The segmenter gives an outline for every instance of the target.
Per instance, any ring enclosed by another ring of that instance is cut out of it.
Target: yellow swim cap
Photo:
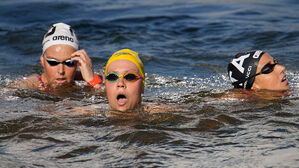
[[[143,78],[142,81],[144,86],[145,82],[144,66],[143,64],[139,57],[138,53],[129,49],[123,49],[114,53],[109,59],[106,65],[105,72],[105,76],[106,76],[108,72],[107,71],[109,65],[114,61],[123,59],[124,60],[128,60],[132,62],[136,65],[138,69],[140,74]]]

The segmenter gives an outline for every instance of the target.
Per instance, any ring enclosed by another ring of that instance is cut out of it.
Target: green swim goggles
[[[110,72],[112,73],[108,73],[106,77],[105,75],[105,79],[109,82],[112,83],[117,82],[120,77],[123,77],[126,81],[130,82],[134,82],[138,80],[139,79],[143,79],[143,77],[138,75],[137,74],[133,72],[129,72],[123,75],[120,75],[114,72]]]

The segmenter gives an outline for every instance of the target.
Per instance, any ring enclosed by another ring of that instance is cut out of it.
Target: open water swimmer
[[[42,54],[40,57],[40,61],[43,68],[43,73],[40,75],[34,75],[26,77],[22,80],[15,82],[14,86],[18,88],[30,88],[42,90],[48,90],[60,88],[66,88],[74,85],[74,80],[82,78],[85,82],[86,80],[88,86],[99,89],[101,88],[102,79],[98,76],[93,73],[92,61],[88,56],[86,50],[79,50],[79,43],[76,36],[75,31],[69,25],[62,23],[53,24],[45,35],[42,44]],[[81,70],[76,72],[77,67]]]

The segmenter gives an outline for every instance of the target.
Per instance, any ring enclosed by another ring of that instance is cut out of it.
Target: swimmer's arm
[[[77,81],[85,81],[82,76],[82,75],[80,71],[76,71],[74,80]],[[93,88],[98,89],[102,89],[100,82],[99,84],[94,85]],[[102,75],[98,75],[98,76],[103,82],[103,78]],[[97,75],[96,73],[95,75]]]
[[[88,83],[92,82],[90,81],[95,81],[96,77],[97,79],[101,79],[102,78],[97,78],[97,74],[96,76],[93,71],[93,67],[92,62],[85,50],[79,50],[70,55],[73,57],[70,59],[77,61],[78,63],[77,65],[80,70],[81,76],[82,77],[78,76],[77,75],[77,79],[82,79]],[[98,84],[93,85],[93,88],[97,89],[101,89],[100,80],[96,80],[96,82],[94,82]]]

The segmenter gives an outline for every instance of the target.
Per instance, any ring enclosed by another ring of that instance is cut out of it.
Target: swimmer
[[[285,72],[285,67],[279,64],[277,60],[276,60],[271,56],[268,53],[258,50],[254,51],[238,53],[230,63],[229,63],[227,68],[229,77],[231,81],[234,88],[238,88],[256,90],[286,91],[290,89],[290,88]]]
[[[142,101],[142,96],[140,96],[144,93],[145,79],[144,66],[138,55],[138,53],[128,49],[123,49],[116,52],[111,56],[106,65],[105,70],[105,89],[109,104],[113,109],[120,111],[126,111],[140,106]]]
[[[40,57],[41,64],[43,68],[43,73],[40,75],[32,75],[14,83],[13,86],[19,88],[31,88],[41,90],[46,90],[58,88],[63,87],[69,87],[74,85],[74,80],[82,79],[86,82],[88,86],[98,89],[102,89],[101,88],[102,79],[98,76],[94,74],[92,67],[92,61],[88,56],[85,50],[79,50],[79,43],[76,36],[75,32],[69,25],[62,23],[57,23],[52,25],[48,31],[44,36],[42,44],[42,54]],[[81,70],[76,72],[77,67]]]
[[[105,77],[104,81],[105,87],[105,91],[108,101],[110,108],[106,108],[101,104],[91,106],[91,105],[86,106],[82,107],[75,107],[70,110],[73,113],[88,115],[89,114],[93,115],[96,107],[99,107],[95,110],[101,109],[105,111],[105,116],[109,118],[125,119],[134,118],[146,118],[147,114],[165,113],[179,111],[184,111],[181,107],[174,106],[158,103],[151,103],[146,105],[142,105],[142,94],[144,93],[145,83],[145,73],[144,66],[140,58],[138,53],[129,49],[123,49],[116,52],[111,56],[107,62],[105,69]],[[150,119],[154,119],[151,116]]]
[[[105,80],[104,78],[105,86],[105,90],[108,101],[111,108],[123,112],[129,110],[141,108],[141,110],[152,114],[157,113],[174,112],[172,111],[182,110],[182,108],[172,106],[158,103],[152,103],[145,106],[142,105],[142,94],[144,93],[145,83],[145,73],[144,66],[140,58],[138,53],[129,49],[123,49],[114,53],[109,59],[106,65],[105,70]],[[129,115],[133,115],[132,113]]]

